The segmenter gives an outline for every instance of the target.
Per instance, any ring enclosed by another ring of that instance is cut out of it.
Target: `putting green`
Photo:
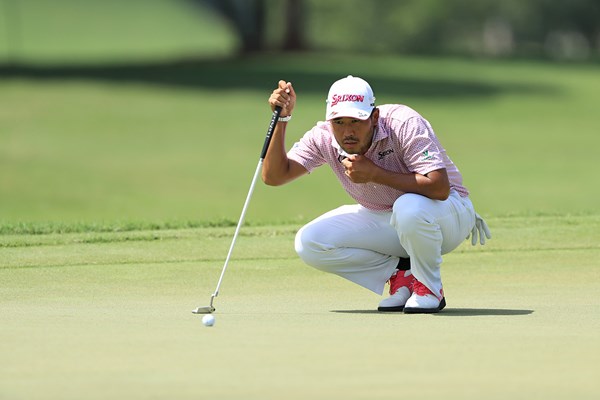
[[[295,226],[244,228],[216,303],[216,326],[207,329],[190,310],[209,303],[233,230],[224,228],[108,233],[0,236],[2,260],[0,298],[2,325],[0,332],[0,399],[145,399],[152,398],[287,399],[325,398],[442,397],[451,399],[564,398],[593,399],[600,391],[596,373],[600,347],[598,244],[600,217],[534,217],[489,219],[494,237],[486,246],[473,248],[467,243],[445,258],[443,270],[448,307],[438,315],[410,315],[373,312],[380,298],[339,278],[305,267],[291,249]]]

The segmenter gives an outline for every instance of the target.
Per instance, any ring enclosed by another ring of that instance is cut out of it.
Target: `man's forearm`
[[[416,193],[435,200],[444,200],[448,199],[450,187],[446,171],[443,169],[433,171],[425,175],[414,173],[404,174],[383,170],[374,176],[373,182],[389,186],[407,193]]]

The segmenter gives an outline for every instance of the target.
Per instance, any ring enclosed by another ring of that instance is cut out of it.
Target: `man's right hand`
[[[280,106],[282,110],[279,117],[286,117],[291,115],[296,102],[296,95],[291,82],[287,82],[281,79],[278,83],[278,88],[273,91],[269,99],[269,103],[273,112],[276,106]]]

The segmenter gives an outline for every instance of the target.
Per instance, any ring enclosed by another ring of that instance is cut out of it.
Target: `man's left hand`
[[[376,171],[379,167],[372,162],[369,158],[361,155],[350,155],[341,162],[345,169],[345,173],[353,183],[367,183],[372,181]]]

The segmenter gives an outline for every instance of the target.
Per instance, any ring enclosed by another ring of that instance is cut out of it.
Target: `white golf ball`
[[[215,317],[209,313],[202,318],[202,322],[204,325],[209,327],[214,325],[215,321]]]

